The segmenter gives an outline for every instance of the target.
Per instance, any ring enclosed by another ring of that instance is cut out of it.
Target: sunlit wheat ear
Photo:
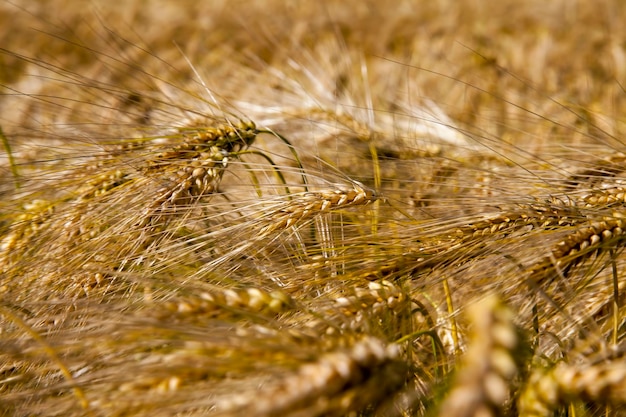
[[[199,197],[212,193],[216,188],[228,164],[231,153],[235,153],[253,142],[257,133],[254,123],[241,123],[238,127],[227,125],[217,128],[211,128],[189,129],[189,132],[182,131],[183,137],[183,143],[161,153],[157,153],[153,161],[149,161],[145,169],[146,181],[151,181],[163,184],[158,190],[153,200],[153,207],[147,209],[146,217],[139,222],[139,226],[144,226],[153,222],[151,217],[159,214],[150,214],[150,210],[163,211],[168,205],[188,205],[192,202],[194,197]]]
[[[611,188],[594,190],[582,197],[582,203],[585,208],[610,208],[616,206],[624,206],[626,203],[626,189],[620,186]]]
[[[579,400],[602,405],[621,406],[626,405],[626,365],[621,358],[607,363],[574,365],[561,362],[548,371],[537,369],[531,375],[528,382],[519,399],[519,409],[520,415],[529,416],[551,416],[557,407],[573,401]]]
[[[288,200],[279,203],[266,210],[266,214],[263,218],[263,223],[269,223],[262,227],[260,231],[260,236],[268,236],[274,232],[286,229],[297,224],[320,214],[353,206],[368,205],[378,198],[374,192],[366,189],[357,183],[353,183],[351,188],[322,189],[318,191],[314,191],[291,195]]]
[[[194,297],[180,297],[174,300],[166,302],[162,307],[164,309],[155,311],[161,318],[171,315],[175,317],[186,318],[194,320],[201,320],[214,317],[233,317],[251,315],[261,315],[271,317],[294,308],[294,300],[282,290],[275,290],[270,292],[257,288],[248,288],[242,290],[224,289],[220,291],[206,292]]]
[[[507,212],[473,222],[458,229],[463,235],[475,238],[494,236],[503,236],[520,229],[529,227],[539,229],[576,225],[586,221],[586,217],[581,214],[579,208],[572,203],[559,201],[551,202],[539,202],[527,205],[520,204],[518,208]]]
[[[401,358],[398,345],[387,345],[374,337],[365,337],[351,347],[326,354],[314,362],[303,364],[294,374],[285,376],[281,381],[269,383],[258,392],[256,396],[236,396],[217,405],[218,415],[283,416],[341,416],[364,410],[389,398],[402,387],[407,376],[406,364]]]
[[[514,389],[513,381],[517,374],[520,362],[518,354],[522,345],[519,332],[513,322],[513,312],[501,303],[497,296],[491,295],[474,304],[468,313],[472,333],[470,341],[450,391],[443,403],[439,412],[439,416],[471,416],[482,417],[503,415],[510,405],[511,393]]]

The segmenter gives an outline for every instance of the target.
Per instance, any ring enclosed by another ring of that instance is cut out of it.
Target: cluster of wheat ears
[[[402,1],[242,2],[94,1],[84,11],[79,0],[3,2],[1,8],[0,59],[0,415],[13,416],[477,416],[617,416],[626,414],[626,159],[625,148],[626,7],[619,1]]]

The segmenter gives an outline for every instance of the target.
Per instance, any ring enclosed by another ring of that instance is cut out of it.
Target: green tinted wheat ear
[[[622,359],[613,362],[590,365],[570,365],[562,362],[549,371],[536,370],[531,376],[525,389],[519,399],[519,409],[520,415],[529,416],[551,416],[557,407],[572,401],[581,400],[592,403],[615,406],[626,406],[626,365]]]

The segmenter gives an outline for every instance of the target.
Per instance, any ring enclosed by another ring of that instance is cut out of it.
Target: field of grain
[[[626,5],[619,0],[489,1],[281,1],[3,0],[0,8],[0,166],[0,416],[476,416],[626,416],[626,152],[623,135],[626,130]]]

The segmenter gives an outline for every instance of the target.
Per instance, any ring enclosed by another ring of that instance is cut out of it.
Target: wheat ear
[[[159,312],[159,317],[163,318],[167,315],[173,315],[183,318],[201,318],[234,316],[246,314],[259,314],[272,316],[287,311],[294,303],[290,296],[282,290],[276,290],[269,292],[259,288],[252,287],[244,289],[221,289],[203,293],[198,296],[190,297],[181,297],[164,303],[164,309]]]
[[[592,365],[571,365],[561,362],[553,368],[547,371],[541,370],[534,371],[519,399],[519,409],[520,415],[535,417],[552,415],[557,406],[576,400],[580,400],[607,405],[620,406],[626,405],[626,364],[620,360]]]
[[[612,187],[612,188],[593,190],[582,197],[582,204],[586,208],[609,208],[614,206],[626,204],[626,189],[622,187]]]
[[[374,192],[366,189],[357,183],[353,183],[352,189],[329,189],[312,192],[307,192],[296,195],[291,195],[287,201],[279,203],[278,207],[273,207],[263,219],[265,223],[269,223],[262,227],[260,233],[261,236],[266,236],[276,231],[280,231],[295,225],[305,220],[310,219],[319,214],[354,206],[370,204],[378,198]]]
[[[515,352],[519,349],[521,342],[517,329],[513,322],[513,314],[500,300],[497,296],[491,295],[472,306],[468,312],[472,333],[467,352],[464,357],[463,362],[449,394],[442,404],[439,416],[478,417],[497,416],[503,413],[511,396],[510,392],[512,381],[518,373],[518,366]]]
[[[218,410],[227,415],[245,415],[257,417],[268,416],[341,416],[360,411],[383,400],[402,386],[406,376],[406,363],[401,360],[398,345],[386,345],[381,341],[372,337],[367,337],[345,350],[341,350],[325,354],[317,361],[303,365],[295,374],[287,377],[281,382],[262,390],[256,398],[245,396],[235,397],[218,406]]]
[[[230,160],[237,157],[237,152],[254,142],[257,132],[255,124],[242,122],[237,125],[227,124],[220,127],[198,126],[178,129],[173,135],[144,139],[138,143],[115,146],[97,160],[74,167],[68,177],[84,177],[88,179],[65,189],[61,186],[56,192],[72,196],[58,202],[40,199],[24,202],[22,213],[16,215],[0,244],[0,268],[22,274],[19,263],[26,253],[34,254],[41,250],[41,257],[56,262],[61,255],[70,264],[72,255],[76,254],[76,270],[93,269],[94,262],[107,265],[95,266],[96,273],[119,268],[127,259],[143,256],[147,247],[167,235],[167,226],[174,222],[183,222],[201,199],[210,195],[216,190]],[[87,261],[83,255],[92,249],[95,244],[100,255]]]
[[[626,226],[626,221],[622,213],[615,213],[610,217],[606,217],[601,221],[595,222],[588,226],[580,228],[556,244],[551,251],[551,255],[545,258],[530,269],[530,278],[532,282],[538,283],[542,283],[553,278],[557,272],[566,275],[570,268],[583,260],[594,252],[600,250],[604,247],[615,245],[623,240],[624,230]]]
[[[468,236],[474,238],[480,238],[484,236],[501,235],[506,235],[527,226],[543,229],[551,227],[560,227],[574,225],[586,220],[577,207],[572,204],[563,203],[559,201],[549,201],[526,205],[521,205],[516,209],[472,222],[466,226],[459,228],[459,236]]]
[[[316,316],[321,317],[306,324],[310,328],[314,328],[321,333],[332,334],[338,331],[371,332],[375,326],[382,326],[382,322],[377,319],[385,316],[385,322],[389,329],[384,328],[383,331],[392,330],[396,325],[390,325],[389,320],[395,321],[409,316],[409,308],[412,304],[407,292],[398,285],[387,280],[367,282],[367,288],[358,286],[351,292],[336,298],[329,304],[326,299],[317,303],[312,309],[316,312]]]

